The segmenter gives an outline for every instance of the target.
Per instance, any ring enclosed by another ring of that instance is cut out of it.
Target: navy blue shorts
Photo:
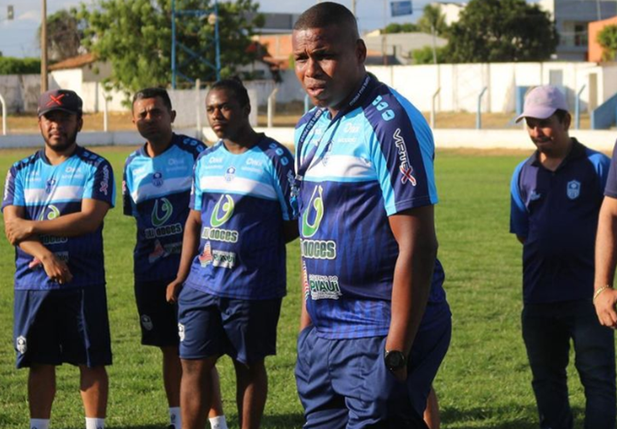
[[[31,290],[16,290],[14,305],[14,343],[17,354],[17,368],[28,367],[35,363],[39,364],[60,365],[65,362],[75,365],[84,365],[91,367],[112,364],[112,359],[110,335],[105,285],[98,285],[85,288],[47,291]]]
[[[167,286],[173,279],[168,281],[142,282],[135,282],[135,293],[137,308],[139,314],[142,337],[141,342],[143,345],[147,345],[160,347],[177,346],[179,342],[178,331],[177,305],[168,303],[166,299],[166,292]]]
[[[185,286],[180,293],[178,301],[180,348],[180,358],[185,359],[201,359],[226,354],[236,361],[249,364],[263,360],[266,356],[276,354],[276,345],[277,327],[282,300],[281,298],[266,300],[245,300],[224,298],[216,296]]]
[[[385,337],[333,340],[320,338],[312,326],[303,330],[298,339],[298,356],[295,373],[298,392],[305,411],[305,429],[358,429],[362,428],[407,429],[426,428],[421,416],[426,406],[426,401],[432,382],[449,346],[451,330],[451,322],[449,316],[440,328],[418,333],[412,349],[407,382],[399,382],[384,365]]]

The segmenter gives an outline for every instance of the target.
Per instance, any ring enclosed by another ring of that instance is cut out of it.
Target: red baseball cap
[[[81,98],[73,91],[69,90],[58,89],[48,91],[40,95],[39,99],[37,112],[39,117],[51,111],[59,110],[74,114],[81,114],[83,103]]]

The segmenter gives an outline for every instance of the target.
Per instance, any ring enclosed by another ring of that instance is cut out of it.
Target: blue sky
[[[37,29],[40,23],[42,0],[0,0],[0,50],[4,56],[25,57],[34,57],[39,56],[40,52],[36,38]],[[356,0],[356,11],[360,26],[362,31],[383,27],[384,22],[403,22],[415,21],[421,14],[421,10],[414,10],[414,15],[397,18],[386,17],[386,21],[384,21],[384,2],[379,0]],[[297,13],[315,4],[317,0],[260,0],[260,11],[265,12]],[[82,2],[92,4],[93,0],[47,0],[47,10],[49,14],[61,9],[77,5]],[[6,20],[8,4],[14,6],[15,20],[11,21]],[[421,8],[431,0],[414,0],[414,8]],[[352,0],[333,0],[345,5],[351,9]],[[389,0],[387,5],[389,14]]]

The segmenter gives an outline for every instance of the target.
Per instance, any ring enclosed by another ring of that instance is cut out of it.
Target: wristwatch
[[[389,350],[391,351],[385,350],[384,360],[385,364],[388,369],[393,372],[401,369],[406,366],[406,358],[403,352],[396,350]]]

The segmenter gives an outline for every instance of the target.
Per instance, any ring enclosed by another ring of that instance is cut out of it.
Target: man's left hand
[[[5,221],[5,231],[7,238],[12,245],[16,245],[33,235],[32,231],[33,221],[24,220],[17,217],[12,217],[14,218]]]

